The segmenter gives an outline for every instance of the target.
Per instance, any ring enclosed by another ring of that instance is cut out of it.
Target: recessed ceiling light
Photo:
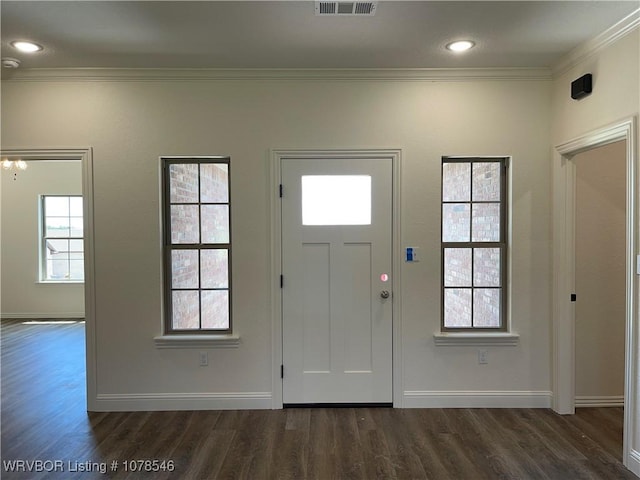
[[[468,50],[475,46],[475,42],[468,40],[460,40],[462,41],[457,41],[450,43],[446,46],[447,49],[454,52],[463,52]]]
[[[31,53],[43,50],[42,46],[32,42],[22,41],[14,41],[10,44],[15,48],[26,53]]]

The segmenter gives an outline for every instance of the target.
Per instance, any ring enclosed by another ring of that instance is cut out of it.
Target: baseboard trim
[[[84,312],[64,312],[60,313],[0,313],[0,319],[82,319],[86,316]]]
[[[283,409],[293,409],[316,408],[334,408],[338,409],[343,408],[393,408],[393,402],[374,402],[350,403],[347,402],[343,403],[283,403]]]
[[[631,450],[627,462],[626,467],[637,476],[640,477],[640,452],[636,450]]]
[[[548,391],[404,391],[404,408],[551,408],[552,392]]]
[[[624,407],[624,398],[623,394],[618,396],[575,396],[575,407]]]
[[[148,394],[99,394],[88,410],[105,412],[116,411],[169,411],[180,410],[234,410],[257,409],[272,409],[272,394],[268,392],[224,392],[222,393],[170,393]]]

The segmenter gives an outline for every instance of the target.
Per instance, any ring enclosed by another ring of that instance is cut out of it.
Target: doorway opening
[[[619,141],[579,153],[572,158],[576,171],[575,292],[577,296],[575,307],[576,340],[575,407],[622,407],[624,403],[625,287],[626,199],[626,141]]]
[[[625,320],[624,355],[624,413],[623,462],[628,468],[637,461],[632,457],[633,426],[637,420],[637,384],[638,380],[637,365],[638,359],[637,332],[639,325],[637,314],[637,297],[636,257],[638,248],[636,215],[637,211],[637,147],[636,142],[637,120],[633,117],[599,129],[557,146],[553,167],[553,250],[554,254],[553,301],[553,409],[560,414],[574,414],[576,405],[576,301],[580,301],[576,294],[576,164],[573,159],[578,154],[620,141],[624,141],[626,178],[625,191],[624,295]]]
[[[0,153],[6,165],[3,178],[3,194],[3,228],[6,221],[15,221],[15,232],[8,232],[6,228],[2,229],[3,253],[3,278],[10,265],[22,279],[19,283],[3,281],[3,298],[7,298],[9,286],[21,288],[20,295],[10,295],[14,304],[3,303],[2,317],[35,321],[35,326],[43,327],[48,323],[77,322],[84,318],[85,358],[81,360],[86,366],[87,409],[91,411],[96,392],[95,383],[94,273],[93,252],[93,193],[92,152],[90,148],[77,149],[3,149]],[[14,245],[22,254],[16,258],[7,258],[6,246]],[[23,167],[13,172],[10,167],[19,163]],[[6,216],[5,208],[18,215]],[[9,239],[9,233],[16,234]]]

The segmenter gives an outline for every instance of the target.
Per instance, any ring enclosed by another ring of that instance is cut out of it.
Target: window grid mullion
[[[197,183],[198,227],[198,243],[199,247],[197,251],[198,290],[198,328],[202,330],[202,288],[201,290],[202,282],[201,262],[202,244],[202,212],[203,212],[201,200],[201,166],[198,162],[197,167]]]
[[[470,172],[469,179],[469,196],[470,200],[469,217],[469,238],[471,244],[474,238],[473,225],[474,201],[473,188],[473,176],[474,172],[473,163],[469,163],[469,168]],[[470,281],[471,287],[471,328],[475,328],[474,295],[474,248],[470,246],[471,250],[471,277]]]
[[[472,246],[471,251],[471,282],[470,280],[471,286],[471,324],[472,328],[475,328],[474,303],[475,293],[474,270],[475,266],[474,257],[474,249]]]
[[[500,201],[492,200],[488,200],[468,201],[453,201],[449,200],[447,201],[442,201],[443,204],[459,204],[464,203],[485,204],[495,204],[500,203]]]
[[[198,274],[198,298],[199,304],[198,302],[199,316],[199,329],[202,329],[202,281],[201,260],[201,256],[202,250],[197,248],[198,264],[197,262]]]
[[[201,246],[202,242],[202,214],[201,191],[201,165],[197,163],[197,169],[198,173],[197,178],[197,194],[198,202],[197,200],[198,210],[198,231],[199,233],[198,242]]]

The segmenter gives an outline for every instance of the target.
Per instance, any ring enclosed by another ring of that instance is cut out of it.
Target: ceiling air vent
[[[357,2],[335,1],[315,1],[315,14],[323,16],[330,15],[330,16],[343,15],[357,15],[374,16],[378,1],[363,1]]]

